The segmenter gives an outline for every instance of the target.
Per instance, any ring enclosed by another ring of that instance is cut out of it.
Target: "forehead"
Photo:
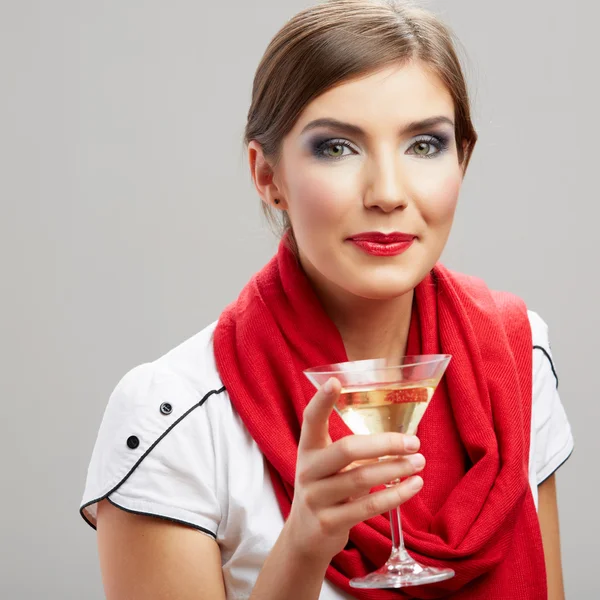
[[[368,129],[376,129],[378,125],[388,127],[393,124],[400,125],[405,122],[412,122],[433,116],[444,115],[454,119],[454,105],[451,95],[439,77],[419,63],[414,62],[404,66],[392,66],[356,79],[346,81],[327,91],[309,103],[300,116],[294,128],[298,132],[311,120],[327,116],[343,121],[348,121]]]

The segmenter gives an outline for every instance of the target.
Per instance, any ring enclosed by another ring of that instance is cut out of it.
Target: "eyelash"
[[[339,160],[345,157],[344,155],[337,157],[327,156],[325,153],[327,149],[336,146],[343,146],[353,150],[353,146],[346,140],[342,139],[326,139],[324,140],[317,140],[314,145],[313,152],[317,158],[328,160]],[[449,140],[446,136],[427,134],[419,137],[411,146],[412,147],[420,143],[425,143],[430,144],[437,148],[438,152],[426,155],[415,155],[421,158],[430,159],[435,157],[447,150],[449,146]]]

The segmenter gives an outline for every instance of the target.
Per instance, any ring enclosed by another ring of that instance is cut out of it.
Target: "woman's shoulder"
[[[528,319],[531,327],[533,346],[542,346],[545,348],[549,347],[549,335],[548,330],[549,330],[547,322],[541,317],[539,313],[528,308],[527,311]]]
[[[550,345],[548,324],[536,311],[531,309],[523,298],[513,292],[489,288],[484,280],[476,276],[448,269],[442,266],[459,284],[465,293],[474,297],[477,308],[486,304],[478,302],[483,294],[483,299],[491,297],[493,309],[499,311],[506,332],[512,334],[513,338],[521,341],[526,329],[528,338],[530,329],[532,345],[534,390],[533,388],[534,407],[536,403],[535,399],[548,394],[548,390],[558,385],[558,380]]]
[[[139,364],[128,370],[117,383],[109,397],[103,421],[104,426],[107,420],[116,419],[118,424],[128,420],[139,420],[146,411],[162,424],[167,422],[157,418],[157,414],[164,417],[181,418],[195,407],[205,403],[210,395],[221,394],[225,391],[216,366],[213,349],[213,335],[217,322],[213,322],[154,360]]]
[[[124,420],[140,419],[143,412],[147,411],[154,416],[158,423],[165,424],[165,420],[158,419],[156,415],[169,416],[171,420],[183,417],[194,407],[204,404],[210,395],[224,395],[225,390],[216,366],[213,347],[213,335],[217,322],[215,321],[155,359],[149,362],[141,363],[127,371],[116,384],[109,398],[103,422],[109,417],[116,418],[120,423]]]
[[[199,393],[207,393],[211,391],[220,389],[222,385],[216,365],[213,344],[213,337],[218,321],[214,321],[195,334],[171,349],[153,361],[155,368],[169,371]]]
[[[215,457],[227,450],[217,446],[225,443],[225,437],[217,434],[215,430],[226,429],[232,432],[236,427],[237,421],[215,365],[212,338],[216,323],[212,323],[197,333],[153,361],[139,364],[126,372],[120,379],[109,396],[98,431],[89,465],[81,511],[82,515],[91,525],[95,526],[95,508],[100,498],[111,497],[129,481],[138,482],[153,463],[159,472],[168,464],[171,468],[183,470],[194,468],[198,473],[213,470]],[[190,479],[191,473],[186,473],[181,479]]]
[[[533,360],[533,380],[534,386],[533,391],[534,407],[537,400],[542,396],[554,395],[558,385],[558,377],[551,348],[549,336],[549,327],[545,320],[535,311],[528,309],[527,312],[531,329]]]
[[[450,274],[466,294],[477,296],[482,293],[491,295],[494,307],[500,311],[507,325],[517,317],[521,317],[521,321],[525,323],[525,314],[531,330],[534,345],[548,347],[548,325],[536,311],[530,309],[524,299],[517,294],[506,290],[490,288],[483,278],[469,274],[449,269],[441,265],[445,272]]]

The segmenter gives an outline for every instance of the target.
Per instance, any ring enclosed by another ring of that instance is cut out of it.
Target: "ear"
[[[280,209],[285,209],[287,205],[281,190],[275,182],[274,177],[275,174],[271,165],[265,157],[261,145],[255,140],[251,140],[248,146],[248,156],[250,169],[253,182],[258,193],[263,202],[270,206]]]

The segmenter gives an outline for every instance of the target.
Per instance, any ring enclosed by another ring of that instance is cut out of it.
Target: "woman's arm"
[[[273,600],[281,598],[288,600],[318,599],[324,581],[328,562],[317,556],[314,558],[296,553],[293,549],[293,545],[289,540],[290,532],[286,525],[266,560],[264,564],[249,600]]]
[[[328,433],[328,418],[341,391],[340,383],[336,379],[332,385],[318,391],[305,410],[299,445],[294,498],[290,514],[276,543],[263,565],[251,595],[251,600],[318,600],[330,559],[345,547],[352,526],[396,507],[415,495],[421,487],[422,479],[410,476],[424,467],[424,459],[416,454],[419,445],[408,447],[409,437],[399,433],[385,433],[366,436],[348,436],[333,443]],[[153,517],[130,514],[103,500],[98,506],[97,526],[100,563],[107,600],[226,600],[219,547],[213,539],[189,527]],[[371,489],[402,477],[409,477],[402,483],[370,494]],[[383,456],[397,456],[395,460],[377,461]]]
[[[552,475],[538,486],[538,513],[541,530],[546,565],[549,600],[565,600],[562,571],[560,545],[559,525],[555,475]]]
[[[130,514],[104,500],[99,503],[97,523],[99,557],[106,600],[226,600],[222,575],[220,551],[216,541],[204,534],[184,525],[180,525],[154,517]]]

